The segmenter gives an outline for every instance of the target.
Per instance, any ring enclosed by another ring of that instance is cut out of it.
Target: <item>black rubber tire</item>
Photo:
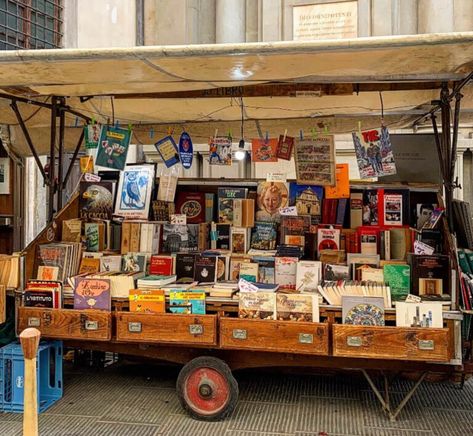
[[[209,356],[200,356],[187,363],[181,370],[178,376],[176,384],[177,394],[182,407],[194,419],[205,421],[221,421],[232,413],[238,401],[238,397],[239,393],[238,384],[233,375],[228,365],[223,360]],[[227,402],[223,408],[214,414],[201,414],[190,406],[186,401],[184,393],[184,388],[187,378],[193,371],[202,367],[211,368],[219,372],[224,377],[228,384],[229,396]]]

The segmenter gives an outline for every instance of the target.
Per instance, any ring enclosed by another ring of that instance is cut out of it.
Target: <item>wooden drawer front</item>
[[[450,360],[449,345],[449,329],[391,327],[340,325],[333,324],[333,352],[334,356],[385,359],[393,359],[426,361],[445,362]]]
[[[248,349],[265,351],[284,352],[325,355],[328,355],[328,325],[321,323],[295,322],[264,320],[250,320],[234,318],[220,318],[220,344],[222,348],[235,349]]]
[[[85,310],[59,309],[33,308],[21,307],[19,311],[18,327],[20,332],[24,329],[30,327],[34,327],[40,330],[43,337],[58,339],[75,339],[101,341],[109,341],[111,338],[111,313],[103,311]]]
[[[216,326],[217,320],[217,315],[191,315],[169,314],[144,314],[128,312],[117,312],[117,341],[141,342],[154,343],[168,343],[208,345],[217,345],[217,330]]]

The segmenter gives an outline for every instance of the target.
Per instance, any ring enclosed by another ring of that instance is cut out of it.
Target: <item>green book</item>
[[[462,250],[465,254],[467,260],[470,268],[470,271],[473,275],[473,251]]]
[[[410,265],[394,264],[388,264],[383,267],[384,275],[384,280],[386,284],[390,286],[390,290],[393,301],[400,301],[406,298],[410,291]]]
[[[470,264],[470,260],[464,250],[457,250],[457,254],[460,267],[463,272],[467,274],[473,274],[473,272]],[[467,253],[472,255],[473,255],[473,253]],[[473,262],[473,257],[472,260]]]

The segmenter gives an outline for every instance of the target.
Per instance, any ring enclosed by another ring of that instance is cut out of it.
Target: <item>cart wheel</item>
[[[182,406],[193,418],[208,421],[215,421],[222,420],[234,410],[238,399],[238,385],[227,364],[223,361],[214,357],[202,356],[192,360],[183,367],[178,376],[176,385],[178,396]]]

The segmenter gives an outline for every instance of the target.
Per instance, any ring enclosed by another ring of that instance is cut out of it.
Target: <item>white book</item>
[[[143,252],[149,252],[149,242],[148,244],[149,238],[149,230],[150,224],[148,223],[142,223],[141,225],[140,240],[140,251]]]
[[[442,302],[426,302],[416,303],[396,302],[396,326],[403,327],[424,327],[443,328],[443,321]]]
[[[321,279],[322,274],[322,263],[318,261],[298,261],[296,269],[296,290],[301,291],[313,290],[317,289],[319,283]]]
[[[122,261],[122,256],[120,255],[112,255],[110,256],[104,256],[100,258],[100,272],[111,271],[121,271]]]
[[[298,258],[290,257],[275,257],[275,282],[280,285],[281,288],[296,289],[296,279]]]
[[[152,254],[159,254],[159,246],[161,231],[161,224],[157,223],[154,223],[150,224],[150,234],[151,232],[150,241],[150,250]]]

